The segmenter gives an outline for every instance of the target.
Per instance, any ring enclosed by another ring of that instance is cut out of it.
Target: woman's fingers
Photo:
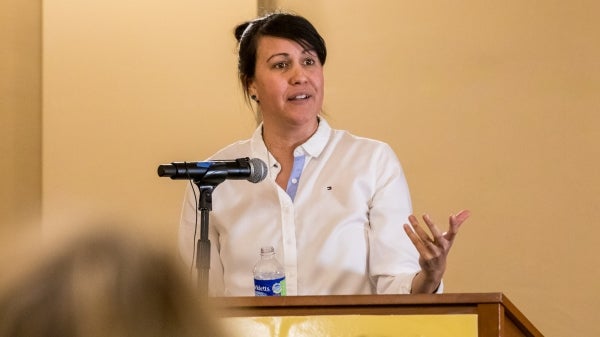
[[[468,210],[463,210],[461,211],[455,215],[450,215],[449,220],[449,230],[444,235],[445,238],[450,241],[453,241],[460,227],[464,221],[468,219],[470,215],[470,211]]]

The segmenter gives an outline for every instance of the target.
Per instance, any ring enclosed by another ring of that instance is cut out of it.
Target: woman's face
[[[315,125],[317,114],[321,111],[323,100],[323,68],[314,50],[307,50],[296,42],[287,39],[268,36],[264,36],[259,39],[258,44],[256,61],[255,76],[251,81],[249,87],[250,94],[257,96],[265,123],[280,123],[293,126],[304,125]]]

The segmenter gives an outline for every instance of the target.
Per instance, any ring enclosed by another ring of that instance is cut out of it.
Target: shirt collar
[[[270,162],[267,148],[262,137],[262,133],[263,123],[261,122],[255,130],[250,140],[250,144],[251,148],[252,156],[261,159],[266,163]]]
[[[319,117],[319,122],[318,127],[315,133],[303,144],[301,146],[306,153],[313,157],[318,157],[321,153],[325,147],[329,138],[330,134],[331,128],[324,118]]]

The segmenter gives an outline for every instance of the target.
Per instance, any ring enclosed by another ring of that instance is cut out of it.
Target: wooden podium
[[[341,333],[346,327],[370,318],[389,320],[382,324],[395,327],[396,318],[413,319],[417,317],[425,317],[428,321],[417,321],[422,327],[435,325],[440,329],[445,329],[437,319],[450,317],[460,319],[466,318],[466,321],[457,321],[461,325],[471,325],[469,334],[458,336],[501,337],[527,336],[532,337],[544,336],[533,325],[508,299],[503,293],[466,293],[457,294],[373,295],[258,297],[232,297],[210,298],[211,304],[217,309],[219,316],[226,320],[241,319],[263,320],[261,324],[273,324],[273,319],[278,319],[277,323],[267,329],[269,333],[250,334],[248,330],[243,336],[306,336],[317,337],[321,336],[314,328],[308,333],[283,333],[275,331],[285,325],[288,332],[295,321],[281,323],[281,319],[300,318],[301,325],[305,326],[313,320],[321,325],[323,317],[335,319],[333,325],[328,321],[329,332],[322,335],[332,336],[387,336],[379,332]],[[382,325],[380,321],[368,321],[364,324],[371,324],[365,329],[369,330],[373,327]],[[425,333],[417,332],[419,336],[440,335],[434,332]],[[335,320],[345,317],[349,319],[335,323]],[[338,331],[334,324],[341,328],[339,334],[331,331]],[[388,336],[401,336],[395,333]],[[398,327],[396,331],[401,331],[402,327]]]

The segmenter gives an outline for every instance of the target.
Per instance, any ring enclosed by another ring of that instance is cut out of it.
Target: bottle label
[[[267,280],[262,280],[256,279],[254,280],[255,288],[255,296],[286,296],[286,288],[285,277],[280,278]]]

